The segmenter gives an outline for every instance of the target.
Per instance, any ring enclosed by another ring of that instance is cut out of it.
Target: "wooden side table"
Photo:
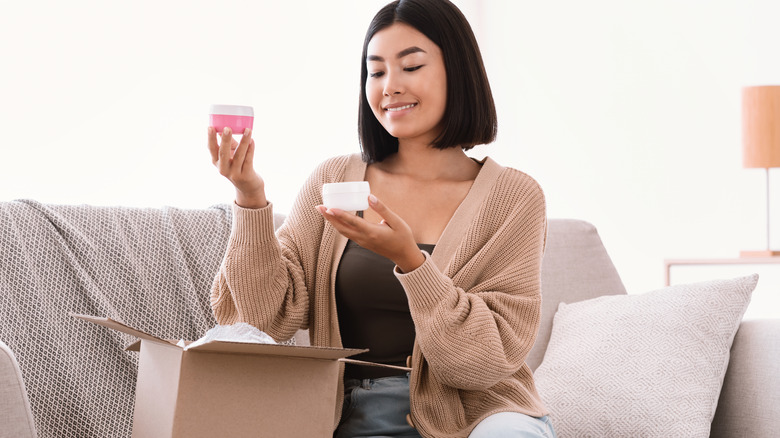
[[[671,267],[678,265],[733,265],[780,264],[780,256],[776,256],[774,257],[749,257],[731,258],[709,259],[668,259],[664,260],[664,282],[665,286],[670,286]]]

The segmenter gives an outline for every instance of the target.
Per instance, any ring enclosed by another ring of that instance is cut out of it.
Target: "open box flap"
[[[340,361],[345,363],[363,366],[375,367],[391,369],[409,372],[411,372],[413,368],[408,367],[377,363],[358,360],[355,359],[345,358],[340,359]]]
[[[341,359],[368,351],[367,349],[348,349],[324,347],[282,345],[233,342],[221,341],[214,341],[188,349],[187,351],[214,352],[240,354],[257,354],[274,355],[290,357],[302,357],[322,359]],[[139,340],[126,347],[124,351],[140,351],[140,347],[141,341]],[[168,342],[175,344],[173,340]],[[192,342],[186,342],[187,345]]]
[[[132,335],[144,340],[168,345],[175,344],[174,342],[167,341],[148,334],[128,326],[120,322],[104,317],[98,317],[89,315],[70,313],[71,316],[87,321],[106,327],[125,333]]]
[[[328,347],[302,346],[295,346],[276,344],[265,344],[219,341],[212,341],[205,344],[190,348],[186,351],[212,352],[240,354],[258,354],[321,359],[341,359],[368,351],[364,349],[356,349]],[[135,336],[143,340],[171,346],[177,346],[177,341],[158,338],[109,318],[71,313],[71,316]],[[140,340],[125,348],[126,351],[140,351]]]
[[[141,340],[139,339],[125,347],[123,351],[136,352],[140,352],[140,350]],[[177,346],[179,346],[178,345],[177,341],[173,340],[166,340],[166,342],[172,345]]]
[[[186,351],[213,352],[228,353],[276,355],[290,357],[300,357],[322,359],[339,359],[369,351],[364,349],[350,349],[330,347],[302,346],[298,346],[275,344],[265,344],[219,341],[212,341],[207,343],[190,348]]]

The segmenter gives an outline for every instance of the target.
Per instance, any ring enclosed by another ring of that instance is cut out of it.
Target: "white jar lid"
[[[339,193],[358,193],[363,192],[368,193],[370,192],[369,183],[366,181],[354,181],[352,182],[330,183],[323,184],[322,191],[323,195],[327,195]]]
[[[212,104],[209,108],[209,114],[231,115],[236,116],[248,116],[253,117],[253,107],[249,106],[231,105],[226,105]]]

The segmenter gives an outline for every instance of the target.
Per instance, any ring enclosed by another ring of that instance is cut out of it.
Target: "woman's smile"
[[[398,104],[390,104],[384,107],[387,113],[388,117],[399,117],[410,113],[412,109],[416,107],[418,103],[409,103],[407,104],[402,103]]]

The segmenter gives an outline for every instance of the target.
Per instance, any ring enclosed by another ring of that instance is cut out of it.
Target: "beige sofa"
[[[134,339],[69,317],[70,312],[109,316],[162,337],[196,339],[214,324],[207,299],[211,281],[218,268],[231,227],[231,211],[226,205],[196,210],[47,205],[32,201],[0,202],[0,245],[4,254],[0,275],[0,338],[9,348],[0,348],[0,438],[34,436],[47,437],[117,437],[130,436],[137,355],[122,349]],[[711,437],[771,437],[780,429],[780,320],[743,321],[731,349],[731,358],[712,425]],[[551,219],[543,269],[543,320],[538,340],[527,361],[534,370],[542,362],[552,328],[553,317],[560,302],[572,303],[606,295],[627,293],[593,225],[579,220]],[[305,333],[296,338],[305,342]]]

